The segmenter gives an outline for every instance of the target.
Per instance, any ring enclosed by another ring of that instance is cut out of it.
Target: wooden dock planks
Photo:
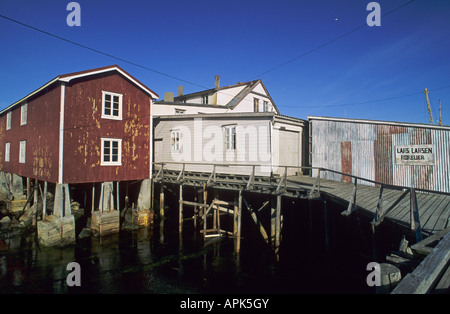
[[[450,206],[450,195],[427,193],[422,193],[416,192],[421,226],[423,231],[431,234],[442,230],[449,226]],[[321,179],[320,188],[321,193],[332,199],[336,200],[344,205],[348,204],[352,194],[353,187],[353,183],[341,182]],[[375,214],[379,197],[380,187],[364,185],[357,185],[356,200],[356,207],[367,212]],[[409,195],[401,200],[385,218],[405,225],[410,225],[410,198]],[[386,188],[384,188],[382,198],[382,204],[383,212],[402,195],[403,191]],[[290,176],[288,181],[297,183],[305,188],[315,183],[315,178],[299,176]]]

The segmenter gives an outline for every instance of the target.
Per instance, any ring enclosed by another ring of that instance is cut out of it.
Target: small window
[[[10,162],[10,143],[6,143],[5,146],[5,162]]]
[[[102,146],[101,165],[111,165],[116,166],[121,165],[121,144],[122,140],[120,139],[112,139],[102,138]]]
[[[6,130],[12,129],[11,128],[11,119],[12,113],[10,110],[7,114],[6,126]]]
[[[26,125],[27,123],[27,103],[26,103],[21,106],[21,116],[20,125]]]
[[[122,100],[123,96],[124,95],[115,93],[103,91],[103,96],[102,105],[103,103],[102,112],[102,118],[111,119],[121,120],[122,118]]]
[[[268,101],[263,101],[263,112],[267,112],[270,110],[268,110],[269,108]]]
[[[180,149],[180,131],[178,130],[172,130],[171,133],[171,150],[174,151],[179,151]]]
[[[25,163],[26,161],[26,141],[20,141],[19,159],[19,163]]]
[[[202,98],[202,104],[208,104],[208,95],[206,94],[207,95],[203,95]]]
[[[236,148],[236,126],[234,125],[232,126],[226,126],[225,129],[225,149],[229,151],[230,150],[235,150]]]
[[[258,98],[254,98],[254,112],[259,112],[259,100]]]
[[[184,114],[186,110],[184,109],[176,109],[175,107],[175,114],[178,115]]]

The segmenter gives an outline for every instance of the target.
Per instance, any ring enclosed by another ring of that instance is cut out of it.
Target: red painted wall
[[[63,171],[63,183],[77,183],[136,180],[149,178],[150,159],[149,154],[150,146],[150,97],[139,88],[116,72],[104,74],[71,81],[66,87],[65,92],[64,150]],[[122,139],[122,166],[101,166],[101,141],[102,137]],[[116,93],[123,94],[122,120],[102,119],[102,90]]]
[[[11,122],[11,129],[6,130],[7,111],[0,116],[0,170],[4,172],[14,173],[24,177],[29,177],[52,182],[56,182],[58,175],[58,141],[59,119],[60,87],[55,85],[54,87],[48,88],[34,97],[27,100],[28,105],[27,112],[27,124],[20,126],[21,110],[21,105],[16,106],[12,111]],[[26,163],[19,163],[19,142],[26,139]],[[10,142],[10,162],[5,162],[5,143]]]

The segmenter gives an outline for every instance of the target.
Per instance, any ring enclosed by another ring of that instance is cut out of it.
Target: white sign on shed
[[[435,152],[434,145],[423,144],[425,145],[415,145],[395,146],[395,154],[396,164],[401,165],[434,165],[435,161],[434,150]]]

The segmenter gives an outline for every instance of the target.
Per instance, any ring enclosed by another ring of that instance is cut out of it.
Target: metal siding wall
[[[406,127],[401,125],[379,124],[325,120],[317,120],[311,119],[312,129],[312,167],[322,167],[334,170],[341,171],[341,141],[351,141],[352,174],[361,177],[393,185],[409,186],[413,183],[414,187],[446,192],[450,192],[450,132],[445,129],[435,129],[419,127]],[[418,144],[435,144],[435,166],[415,166],[395,165],[395,145],[415,145]],[[331,173],[326,173],[321,176],[327,179],[340,181],[342,176]],[[318,173],[314,170],[313,175]]]
[[[438,190],[446,192],[450,192],[450,132],[442,130],[431,130],[431,138],[432,144],[435,144],[435,161],[433,181],[433,185],[437,191]]]

